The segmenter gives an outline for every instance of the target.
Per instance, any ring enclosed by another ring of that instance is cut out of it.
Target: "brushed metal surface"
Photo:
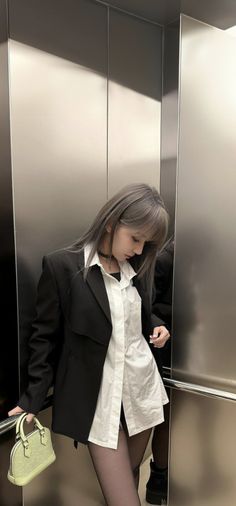
[[[175,220],[176,181],[177,159],[178,135],[178,82],[179,74],[178,70],[179,66],[179,22],[170,25],[164,28],[163,87],[161,122],[161,160],[160,183],[160,190],[169,213],[170,219],[169,235],[174,234]]]
[[[236,403],[200,396],[185,392],[172,390],[171,429],[169,477],[169,506],[183,506],[184,504],[194,506],[231,506],[235,504],[236,490],[235,472],[236,464],[236,444],[235,429]]]
[[[111,9],[109,17],[109,78],[108,101],[108,194],[112,194],[125,184],[142,181],[159,187],[160,169],[160,136],[161,98],[162,32],[160,28],[115,11]]]
[[[235,0],[212,0],[206,0],[202,1],[194,0],[133,0],[97,0],[98,2],[110,5],[114,8],[125,10],[125,11],[144,18],[152,22],[158,23],[162,25],[166,25],[178,19],[181,13],[188,15],[204,22],[223,29],[236,24],[236,5]]]
[[[11,430],[16,424],[17,420],[20,415],[14,415],[10,417],[9,417],[4,420],[3,419],[0,423],[0,436],[5,433]]]
[[[106,172],[107,76],[90,68],[92,60],[91,45],[88,46],[88,67],[85,66],[87,33],[84,29],[84,24],[88,22],[88,8],[92,28],[98,24],[100,32],[102,24],[104,35],[107,31],[106,16],[106,9],[93,4],[94,10],[83,1],[69,3],[74,8],[73,15],[78,21],[72,25],[59,18],[67,8],[67,3],[57,11],[57,1],[45,4],[35,2],[40,20],[44,14],[47,19],[47,47],[53,46],[53,54],[45,50],[44,30],[40,31],[40,23],[37,34],[38,47],[31,46],[30,27],[37,17],[37,12],[28,9],[24,24],[29,28],[25,32],[24,43],[11,39],[9,43],[10,57],[10,95],[12,156],[18,279],[19,313],[22,378],[23,385],[27,345],[34,309],[36,284],[41,270],[41,259],[44,254],[73,242],[88,225],[106,198]],[[57,49],[58,35],[57,29],[62,23],[64,27],[64,36],[67,28],[69,38],[74,42],[77,34],[71,33],[72,29],[80,33],[77,49],[73,46],[71,60],[68,55],[69,45],[65,37],[66,57],[59,56],[62,40]],[[93,44],[95,60],[101,55],[99,68],[103,68],[107,49],[105,36]],[[10,24],[14,37],[21,32],[21,16],[18,20],[20,27],[16,28],[17,18]],[[80,48],[83,41],[82,62],[80,65]],[[57,12],[57,24],[55,27],[55,12]]]
[[[8,43],[7,4],[4,0],[0,0],[0,273],[2,294],[0,308],[1,334],[0,371],[0,421],[6,418],[8,410],[17,401],[19,389],[18,356],[17,316],[16,299],[15,260],[13,218],[12,187],[10,137],[9,87],[8,70]],[[13,487],[7,479],[10,450],[14,443],[14,435],[11,431],[0,436],[0,506],[22,506],[22,491],[17,487]]]
[[[52,441],[56,457],[56,461],[24,488],[24,506],[41,506],[44,504],[48,506],[74,506],[78,505],[85,506],[103,506],[104,502],[88,450],[85,445],[80,444],[77,451],[74,447],[72,439],[52,433]],[[45,427],[50,427],[51,419],[51,409],[39,413],[39,420]]]
[[[134,0],[104,0],[104,2],[114,8],[123,10],[129,13],[146,19],[152,22],[158,23],[162,25],[173,21],[179,16],[180,12],[180,8],[181,0],[158,0],[158,2],[155,0],[138,0],[132,1]],[[99,2],[103,0],[95,0]]]
[[[200,2],[195,0],[181,0],[181,13],[192,17],[198,20],[224,30],[225,29],[236,24],[236,4],[234,0],[226,0],[223,2],[220,0],[204,0],[204,2]]]
[[[95,4],[92,0],[66,0],[61,0],[57,2],[53,0],[49,2],[45,0],[8,0],[9,10],[9,30],[11,38],[17,41],[78,64],[106,76],[107,72],[107,54],[105,50],[101,51],[101,47],[105,48],[107,43],[107,31],[104,25],[104,20],[107,10],[104,6]]]
[[[184,382],[172,379],[164,376],[163,379],[164,384],[168,387],[185,391],[209,397],[218,398],[226,400],[235,402],[236,400],[236,393],[233,393],[217,389],[205,387],[197,384]]]
[[[19,310],[19,340],[21,355],[21,378],[22,390],[26,382],[27,342],[31,331],[31,322],[34,314],[36,286],[41,268],[41,259],[44,254],[73,242],[89,224],[100,207],[106,201],[107,144],[107,9],[88,1],[80,0],[41,2],[34,0],[20,3],[12,1],[9,12],[10,36],[9,48],[10,54],[10,94],[13,179]],[[96,491],[96,477],[88,474],[89,484],[84,476],[87,471],[83,450],[77,453],[73,447],[73,441],[62,437],[56,437],[57,462],[24,489],[24,505],[74,506],[80,498],[81,504],[98,504],[99,492],[94,492],[94,502],[89,502],[93,494],[93,485]],[[50,426],[50,414],[48,416],[46,425]],[[43,420],[46,415],[42,413],[39,418]]]
[[[10,406],[17,399],[19,390],[18,365],[18,350],[16,294],[15,257],[14,228],[12,193],[11,152],[10,143],[10,121],[9,98],[8,55],[8,36],[7,13],[6,2],[2,1],[0,3],[0,117],[0,270],[2,293],[0,308],[1,332],[0,375],[0,420],[5,417]],[[12,368],[12,372],[9,378],[9,357],[11,357]]]
[[[179,129],[178,179],[177,186],[174,309],[173,370],[173,379],[195,383],[235,393],[236,385],[235,363],[236,345],[234,330],[236,323],[236,314],[235,310],[236,290],[235,254],[236,242],[234,231],[234,223],[236,219],[235,196],[236,177],[235,173],[236,159],[235,142],[236,120],[236,62],[235,58],[236,40],[220,30],[183,16],[181,22]]]
[[[10,87],[13,166],[17,245],[18,255],[29,264],[36,265],[44,252],[63,245],[77,237],[89,222],[106,197],[104,186],[105,181],[106,151],[106,90],[107,78],[104,65],[107,52],[106,43],[106,8],[82,0],[72,1],[68,3],[61,2],[57,12],[57,2],[45,3],[34,1],[35,10],[27,8],[27,1],[23,2],[25,16],[16,17],[18,3],[11,2],[10,14],[14,11],[14,17],[10,18]],[[104,35],[92,44],[87,45],[87,29],[89,19],[93,30],[99,36],[102,30]],[[33,29],[37,19],[41,20],[36,35]],[[46,38],[41,21],[46,18],[47,22],[46,27]],[[97,68],[94,68],[92,55],[97,62]],[[73,11],[66,17],[68,7]],[[65,46],[64,55],[62,49],[63,40]],[[22,22],[24,30],[24,39],[22,35]],[[71,20],[78,20],[71,25]],[[60,38],[61,25],[63,30]],[[71,59],[69,54],[71,48]]]

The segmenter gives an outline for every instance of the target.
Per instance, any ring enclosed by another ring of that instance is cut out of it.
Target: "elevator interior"
[[[170,212],[172,233],[175,219],[177,240],[175,274],[173,361],[174,379],[181,383],[206,384],[214,393],[208,398],[205,391],[198,397],[189,390],[173,390],[170,465],[170,506],[182,505],[187,490],[192,506],[218,506],[223,499],[215,497],[212,490],[218,474],[224,482],[224,475],[219,464],[221,458],[234,464],[233,421],[235,417],[235,405],[214,395],[215,389],[234,394],[233,361],[227,355],[228,372],[216,362],[225,349],[218,348],[215,362],[210,351],[215,346],[213,340],[204,348],[206,332],[196,325],[213,295],[203,289],[205,277],[209,275],[209,265],[205,257],[204,271],[193,253],[193,248],[202,259],[203,238],[195,234],[198,246],[191,240],[191,249],[182,234],[191,221],[195,226],[206,224],[214,231],[215,195],[219,189],[211,185],[215,172],[206,173],[206,161],[219,169],[219,161],[226,160],[231,148],[230,134],[227,134],[227,152],[217,152],[218,159],[211,160],[201,144],[194,144],[201,124],[202,136],[206,135],[211,154],[223,137],[218,138],[212,126],[207,130],[209,104],[210,97],[223,67],[215,68],[209,95],[201,96],[193,111],[192,104],[197,97],[195,90],[201,88],[201,72],[205,54],[206,62],[214,60],[225,43],[224,54],[233,54],[233,43],[213,40],[211,25],[223,31],[236,24],[236,7],[234,1],[138,1],[116,0],[107,2],[87,0],[52,1],[26,0],[0,1],[1,43],[0,49],[1,81],[1,199],[2,236],[1,245],[1,272],[6,293],[2,307],[2,321],[7,336],[1,355],[1,415],[5,419],[7,409],[17,401],[20,375],[22,389],[25,381],[26,351],[34,305],[36,287],[43,254],[72,242],[86,227],[102,203],[120,187],[132,181],[144,181],[159,187]],[[85,506],[103,504],[84,446],[77,453],[73,451],[72,442],[61,437],[55,437],[57,463],[22,491],[9,484],[5,477],[14,434],[10,432],[1,437],[1,506],[42,506],[74,506],[79,501]],[[208,199],[201,186],[202,215],[194,199],[200,181],[192,175],[197,173],[208,191],[214,188],[211,203],[212,214],[208,212]],[[231,103],[225,104],[224,88],[216,90],[215,100],[224,95],[225,107],[224,130],[235,132],[235,124],[230,122]],[[231,505],[236,493],[230,476],[231,490],[224,490],[224,506]],[[218,437],[221,423],[226,423],[227,435],[224,446],[219,444]],[[230,65],[223,70],[234,83],[235,71]],[[50,424],[50,408],[41,413],[44,424]],[[230,196],[233,203],[233,171],[229,169]],[[183,287],[183,281],[192,277],[201,281]],[[211,263],[210,280],[212,286],[217,266]],[[197,115],[198,124],[192,129],[192,117],[200,110],[203,116]],[[230,227],[225,227],[224,245],[230,240]],[[203,306],[189,303],[198,300],[196,289],[200,291]],[[192,356],[183,341],[187,334],[191,343]],[[209,467],[212,473],[206,485],[202,478]],[[216,298],[210,312],[219,311],[220,301]],[[195,314],[183,315],[182,304]],[[203,434],[199,428],[203,418],[207,427]],[[198,350],[198,344],[206,355],[205,364]],[[233,322],[229,302],[227,322]],[[197,492],[199,482],[203,491],[200,500]],[[193,144],[196,156],[193,160],[190,148]],[[190,466],[187,460],[194,454],[194,463]],[[211,326],[212,337],[216,332],[216,326]],[[228,345],[233,358],[234,345]],[[183,292],[193,297],[184,300]],[[214,110],[217,120],[222,112]],[[178,165],[176,202],[176,169]],[[185,258],[186,250],[190,251],[186,263]],[[186,166],[195,167],[189,173]],[[214,439],[209,436],[214,427]]]

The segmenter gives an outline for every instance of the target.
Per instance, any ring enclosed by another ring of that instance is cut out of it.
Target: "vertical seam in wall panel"
[[[163,104],[164,84],[164,40],[165,30],[163,26],[162,28],[162,49],[161,53],[162,57],[161,70],[161,80],[162,78],[161,87],[161,119],[160,138],[160,169],[159,184],[159,188],[161,194],[162,192],[162,174],[163,166],[162,162],[163,152]]]
[[[106,137],[106,188],[106,197],[108,201],[109,191],[109,76],[109,62],[110,54],[109,50],[110,30],[110,9],[108,5],[107,10],[107,116]]]
[[[18,275],[17,256],[16,237],[15,208],[15,204],[14,183],[13,185],[14,177],[13,165],[12,152],[12,140],[11,117],[11,111],[10,88],[10,68],[9,64],[10,60],[9,43],[9,37],[8,39],[7,44],[8,58],[7,56],[8,62],[8,70],[7,68],[8,76],[9,103],[9,122],[10,130],[9,134],[10,140],[10,146],[11,168],[11,174],[12,196],[13,222],[14,249],[15,259],[15,284],[16,294],[17,328],[17,334],[18,338],[17,342],[18,362],[18,395],[20,395],[20,336],[19,313],[19,307],[18,280]],[[8,25],[8,19],[7,22]]]
[[[180,15],[179,30],[178,43],[179,41],[178,56],[178,64],[177,97],[177,135],[176,144],[177,142],[176,149],[176,169],[175,192],[175,212],[174,223],[175,245],[175,250],[176,252],[176,247],[178,240],[178,235],[176,231],[178,200],[178,185],[179,163],[179,155],[180,133],[180,111],[181,89],[181,68],[182,46],[182,15]],[[173,266],[173,276],[172,299],[172,323],[173,321],[173,310],[174,306],[175,286],[176,256],[174,253]],[[173,370],[173,340],[171,346],[171,370]],[[171,428],[171,422],[170,425]]]
[[[16,313],[17,339],[17,343],[18,365],[18,396],[20,393],[20,359],[19,322],[19,306],[18,287],[17,278],[18,280],[17,269],[17,263],[16,240],[15,213],[14,191],[13,178],[12,146],[11,123],[11,113],[10,90],[10,67],[9,63],[10,59],[9,42],[9,4],[8,0],[5,0],[6,21],[7,33],[7,68],[8,90],[8,100],[9,122],[9,132],[10,154],[11,180],[12,194],[12,218],[13,234],[14,246],[14,250],[15,278],[16,304]],[[21,492],[21,496],[22,506],[24,505],[24,493],[22,488]]]
[[[9,128],[10,150],[11,176],[12,196],[13,221],[14,250],[15,258],[15,285],[16,293],[17,329],[17,335],[18,339],[17,341],[18,363],[18,393],[20,396],[20,345],[19,338],[20,340],[19,327],[19,306],[18,285],[17,281],[18,279],[17,260],[16,237],[15,214],[15,201],[14,197],[13,170],[12,147],[12,141],[11,118],[11,112],[10,89],[10,65],[9,36],[9,4],[7,0],[6,4],[7,22],[8,39],[7,42],[7,64],[8,86],[9,108]]]

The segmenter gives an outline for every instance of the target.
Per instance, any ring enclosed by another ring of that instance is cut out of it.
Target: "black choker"
[[[109,255],[104,253],[99,250],[98,249],[98,254],[103,257],[107,259],[111,259],[110,260],[114,258],[113,255]]]

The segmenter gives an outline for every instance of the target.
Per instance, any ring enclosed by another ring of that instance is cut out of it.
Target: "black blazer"
[[[173,279],[173,272],[174,250],[174,240],[172,240],[167,243],[165,247],[158,255],[156,264],[155,269],[155,274],[154,278],[155,284],[155,297],[152,308],[153,313],[160,317],[160,318],[164,320],[169,329],[171,329],[172,313],[172,301]]]
[[[54,384],[52,428],[54,432],[63,434],[83,443],[87,442],[95,411],[102,375],[104,363],[112,331],[112,326],[108,299],[102,274],[98,266],[92,266],[88,271],[86,280],[84,280],[84,253],[71,250],[59,250],[43,258],[43,270],[38,286],[37,309],[37,316],[33,324],[33,332],[29,342],[30,354],[28,369],[29,380],[27,388],[19,400],[19,404],[24,410],[35,414],[41,409],[50,386]],[[164,323],[155,316],[151,314],[149,299],[136,276],[133,281],[142,299],[142,326],[143,334],[148,342],[154,327]],[[155,348],[153,352],[159,354]]]

